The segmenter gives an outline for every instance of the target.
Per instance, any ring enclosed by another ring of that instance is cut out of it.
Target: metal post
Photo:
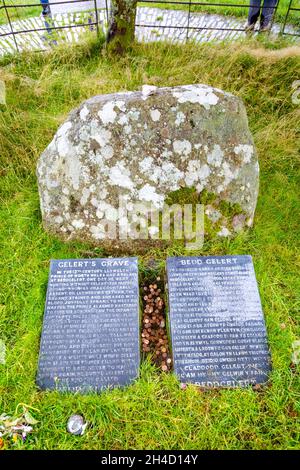
[[[284,34],[285,28],[287,21],[288,16],[292,5],[293,0],[290,0],[287,12],[283,22],[282,27],[280,33],[283,34]]]
[[[191,0],[189,0],[188,18],[187,31],[186,38],[186,42],[188,41],[189,37],[189,31],[190,21],[191,5]]]
[[[97,35],[99,38],[99,22],[98,15],[97,4],[97,0],[94,0],[95,15],[96,21],[96,27]]]
[[[5,0],[3,0],[3,4],[6,14],[11,31],[11,33],[13,36],[14,44],[15,42],[16,49],[18,53],[20,52],[19,49],[16,39],[15,35],[10,18],[7,7],[6,6]]]
[[[271,24],[269,32],[271,32],[274,22],[278,7],[279,3],[280,0],[277,0],[275,7],[273,11],[272,19],[271,20]]]
[[[107,26],[107,30],[109,26],[109,17],[108,4],[108,0],[105,0],[106,10]]]

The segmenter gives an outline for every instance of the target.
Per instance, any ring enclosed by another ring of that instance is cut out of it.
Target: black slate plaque
[[[106,259],[81,259],[51,260],[50,270],[41,342],[37,383],[41,389],[53,389],[83,392],[128,384],[138,376],[140,358],[139,337],[139,299],[137,258],[108,258]]]
[[[167,258],[167,267],[169,302],[169,313],[174,364],[175,371],[181,382],[194,384],[204,387],[243,387],[267,382],[270,360],[266,336],[266,331],[254,269],[251,256],[238,256],[180,257]]]

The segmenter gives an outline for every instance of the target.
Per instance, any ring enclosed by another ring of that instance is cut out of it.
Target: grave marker
[[[139,345],[139,299],[137,258],[113,258],[111,259],[81,259],[51,260],[50,270],[41,343],[37,383],[41,389],[53,389],[83,392],[128,384],[138,376],[140,356]]]
[[[202,387],[237,387],[265,383],[270,369],[270,361],[267,343],[265,326],[257,284],[251,256],[238,256],[180,257],[167,258],[167,268],[169,299],[169,314],[175,371],[181,382],[190,382]]]

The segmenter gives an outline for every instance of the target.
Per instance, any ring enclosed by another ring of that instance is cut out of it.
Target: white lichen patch
[[[184,113],[180,111],[179,112],[178,111],[176,115],[175,124],[176,126],[180,126],[186,119],[186,117]]]
[[[89,115],[89,111],[87,107],[85,106],[81,109],[80,114],[80,119],[84,121],[85,121],[88,115]]]
[[[217,104],[219,100],[218,96],[214,92],[212,88],[204,85],[189,85],[182,87],[182,90],[178,91],[177,90],[173,92],[173,96],[177,98],[179,103],[183,103],[190,102],[188,103],[198,104],[202,105],[205,109],[209,110],[211,106],[213,106]]]
[[[81,200],[80,198],[80,203],[82,206],[86,205],[87,202],[90,196],[91,192],[89,188],[83,188],[82,193]]]
[[[243,158],[243,163],[245,163],[245,164],[250,162],[252,157],[254,154],[254,149],[252,145],[246,144],[240,144],[234,147],[234,151],[237,155],[241,155]]]
[[[105,104],[101,110],[99,110],[98,115],[102,121],[104,125],[106,125],[110,123],[114,123],[114,122],[116,118],[117,114],[114,110],[115,103],[110,101]]]
[[[92,123],[91,125],[91,129],[90,133],[89,138],[90,141],[94,140],[102,147],[106,146],[109,143],[112,136],[111,132],[107,129],[104,128],[100,126],[96,128]]]
[[[123,126],[126,124],[128,124],[128,118],[126,114],[122,114],[118,120],[118,123]]]
[[[55,143],[56,143],[56,148],[57,152],[60,156],[64,157],[68,154],[70,146],[70,142],[66,134],[61,134],[63,135],[58,136]]]
[[[150,115],[153,122],[155,122],[159,121],[161,114],[159,110],[156,109],[150,110]]]
[[[172,157],[173,153],[171,150],[164,149],[161,153],[161,158],[164,159],[170,159]]]
[[[72,127],[72,123],[69,121],[66,122],[60,126],[56,134],[56,138],[65,137],[69,132]]]
[[[138,196],[140,201],[152,202],[156,207],[161,207],[164,201],[164,196],[157,193],[157,191],[155,187],[147,183],[146,185],[141,188],[138,192]]]
[[[54,221],[56,224],[60,224],[63,223],[64,220],[62,216],[56,216],[55,218],[54,216]]]
[[[134,185],[133,182],[130,177],[131,175],[129,170],[120,162],[110,169],[109,175],[110,183],[113,185],[129,189],[133,189]]]
[[[224,181],[223,182],[224,186],[227,186],[232,180],[236,178],[239,172],[239,168],[237,168],[234,170],[231,168],[228,162],[224,161],[222,164],[221,170],[220,173],[221,176],[224,177]]]
[[[79,189],[81,172],[82,172],[82,167],[81,162],[78,155],[76,153],[72,154],[68,153],[67,157],[65,160],[65,171],[68,176],[69,181],[71,184],[73,189],[77,190]]]
[[[224,156],[224,153],[219,144],[215,144],[213,147],[213,148],[207,155],[207,163],[215,167],[220,167]]]
[[[174,191],[180,188],[180,182],[184,177],[184,172],[180,170],[171,162],[163,162],[160,166],[153,163],[145,172],[149,179],[153,182],[158,186],[163,186],[168,187],[170,191]]]
[[[90,228],[90,232],[93,238],[97,240],[103,240],[105,237],[105,229],[103,225],[99,224],[100,225],[92,225]]]
[[[105,216],[107,220],[112,221],[117,221],[118,217],[118,209],[117,209],[111,205],[107,205],[109,206],[105,209]]]
[[[173,146],[174,152],[180,155],[187,156],[191,153],[192,147],[190,142],[186,140],[176,140],[173,142]]]
[[[128,125],[124,126],[124,131],[127,135],[131,134],[132,130],[132,126],[131,125]]]
[[[102,154],[103,158],[107,160],[112,158],[114,154],[113,146],[107,145],[103,147],[101,151],[101,156]]]
[[[150,170],[153,164],[153,160],[154,161],[152,157],[146,157],[141,161],[139,163],[139,167],[141,172],[146,172]]]
[[[84,221],[81,219],[76,219],[72,221],[72,226],[76,229],[82,229],[85,225]]]
[[[117,100],[116,102],[115,100],[115,106],[121,111],[125,112],[126,110],[126,105],[125,101],[121,100]]]
[[[185,182],[187,186],[191,186],[195,185],[199,181],[203,183],[209,176],[210,174],[210,169],[208,165],[206,164],[202,165],[200,161],[196,160],[190,160],[188,164],[187,171],[185,175]]]
[[[137,109],[133,109],[129,111],[128,110],[127,116],[128,116],[130,120],[137,121],[139,120],[140,116],[140,111],[136,110]]]

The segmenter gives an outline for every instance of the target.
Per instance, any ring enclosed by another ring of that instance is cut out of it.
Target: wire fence
[[[98,36],[101,32],[106,34],[111,13],[111,7],[110,0],[39,0],[41,2],[13,4],[11,0],[1,0],[0,13],[0,53],[11,52],[20,52],[26,49],[46,49],[62,40],[69,42],[78,41],[80,36],[87,30],[94,31]],[[248,3],[237,3],[207,2],[187,0],[183,1],[165,0],[144,0],[138,3],[136,19],[136,36],[138,40],[152,41],[165,40],[185,42],[191,40],[205,41],[230,39],[245,36],[245,30],[247,11],[251,8],[257,18],[257,24],[267,11],[260,4],[260,0],[253,0]],[[268,9],[270,20],[268,27],[265,32],[271,30],[278,34],[300,37],[300,13],[299,0],[289,0],[284,11],[279,0],[273,0],[273,6],[269,4]],[[35,9],[40,12],[39,16],[26,15],[26,11]],[[276,14],[280,5],[280,15]],[[298,16],[299,26],[295,20]]]

